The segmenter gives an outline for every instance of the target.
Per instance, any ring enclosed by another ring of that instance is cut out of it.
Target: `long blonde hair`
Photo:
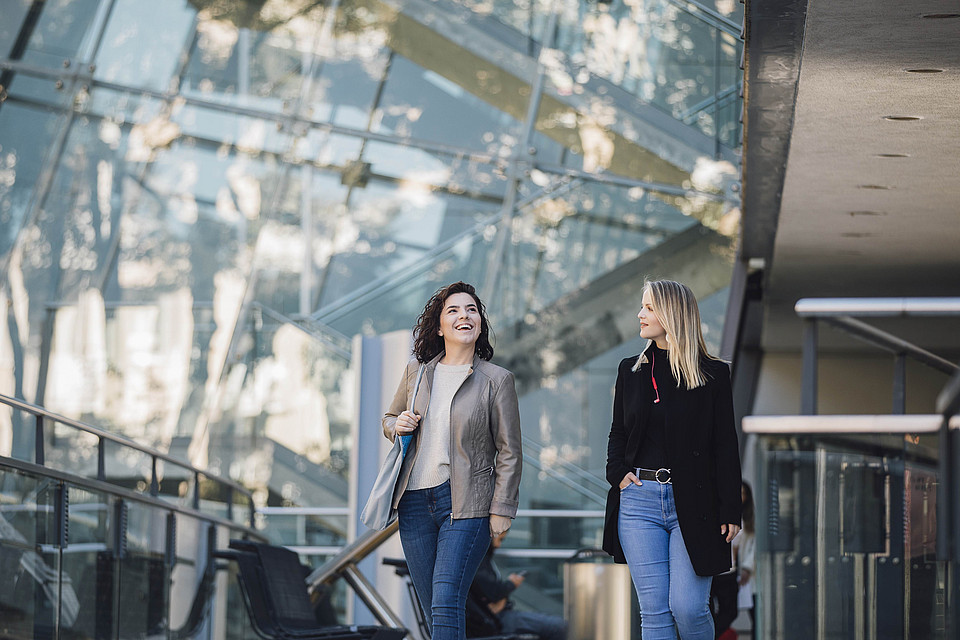
[[[702,386],[708,381],[700,365],[701,357],[718,360],[708,352],[702,335],[700,315],[696,299],[690,288],[680,282],[665,280],[655,281],[645,281],[643,291],[651,294],[654,311],[666,333],[671,347],[668,351],[671,370],[679,386],[684,383],[688,390]],[[642,354],[633,367],[633,371],[638,371],[643,356]]]

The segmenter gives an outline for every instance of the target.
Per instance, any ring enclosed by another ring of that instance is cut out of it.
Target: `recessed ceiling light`
[[[873,157],[886,158],[903,158],[910,157],[909,154],[899,153],[878,153]]]
[[[922,119],[922,116],[899,115],[889,115],[884,117],[885,120],[894,121],[917,121]]]
[[[925,74],[930,74],[941,73],[945,70],[937,68],[911,68],[909,69],[905,69],[905,71],[910,73]]]
[[[924,14],[920,14],[920,18],[931,19],[943,19],[960,18],[960,13],[926,13]]]
[[[883,190],[889,190],[893,188],[893,187],[885,185],[863,184],[865,185],[858,185],[858,188],[862,189]]]
[[[865,210],[856,210],[854,211],[850,211],[849,215],[853,217],[860,216],[884,216],[888,213],[879,211]]]

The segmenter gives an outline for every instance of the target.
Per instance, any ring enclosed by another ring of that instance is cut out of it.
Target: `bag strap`
[[[419,366],[418,372],[415,384],[414,392],[408,410],[412,412],[415,404],[416,397],[418,393],[419,388],[425,369],[425,364],[421,363]]]
[[[419,388],[425,370],[425,366],[422,362],[419,367],[413,395],[408,410],[412,412],[414,407]],[[400,436],[401,452],[405,456],[413,436],[412,434]]]

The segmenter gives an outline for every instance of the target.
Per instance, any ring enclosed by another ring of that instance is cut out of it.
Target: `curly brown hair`
[[[478,296],[474,286],[459,280],[436,291],[426,304],[423,311],[420,315],[414,328],[414,342],[413,353],[419,362],[426,363],[444,351],[444,340],[438,333],[440,328],[440,314],[447,299],[452,295],[459,293],[467,293],[473,298],[477,305],[481,320],[480,334],[475,345],[475,352],[481,359],[489,361],[493,357],[494,351],[489,338],[490,328],[484,305]]]

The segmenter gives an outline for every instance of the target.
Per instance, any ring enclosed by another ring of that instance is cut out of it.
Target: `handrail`
[[[745,416],[742,421],[743,433],[783,435],[823,434],[907,434],[936,433],[942,428],[943,416],[936,414],[921,414],[899,415],[883,414],[881,415],[826,415],[804,416],[788,415],[766,416]],[[950,421],[951,425],[960,426],[960,416],[954,416]]]
[[[192,507],[187,507],[124,487],[100,480],[88,478],[53,468],[40,466],[30,462],[14,458],[0,457],[0,466],[30,474],[42,474],[46,479],[58,481],[90,491],[106,493],[119,498],[199,519],[209,523],[240,529],[249,537],[266,542],[266,537],[251,524],[239,523],[217,515],[200,511]],[[85,508],[110,509],[103,505],[71,504],[69,509],[72,514]],[[51,505],[44,507],[56,516],[56,508]],[[4,510],[9,511],[13,505],[4,505]],[[76,548],[77,544],[73,543],[69,547]]]
[[[362,560],[393,535],[399,529],[399,522],[396,520],[381,531],[371,530],[361,535],[348,545],[338,554],[309,574],[306,579],[308,590],[311,594],[324,584],[339,576],[349,568]]]
[[[933,353],[854,318],[846,316],[822,316],[821,319],[840,328],[865,341],[896,353],[904,353],[925,364],[944,373],[951,374],[960,371],[959,366]]]
[[[829,317],[846,316],[867,317],[924,316],[953,316],[960,315],[960,297],[891,297],[889,298],[806,298],[798,300],[795,306],[796,313],[802,317]]]
[[[0,394],[0,403],[28,413],[37,418],[35,447],[36,457],[35,464],[45,467],[43,445],[43,418],[47,419],[98,437],[98,465],[97,480],[105,480],[104,455],[104,442],[109,441],[148,455],[152,459],[150,495],[154,496],[159,495],[159,482],[157,474],[157,460],[162,460],[189,471],[195,476],[193,505],[196,509],[199,504],[200,476],[227,487],[228,491],[227,502],[228,520],[233,517],[233,492],[239,493],[248,499],[249,509],[248,521],[251,527],[254,521],[254,505],[252,493],[238,483],[215,475],[153,448],[138,443],[126,437],[105,430],[52,412],[44,408],[17,398]]]
[[[960,297],[892,297],[888,298],[807,298],[796,301],[794,309],[798,316],[804,319],[805,324],[803,341],[801,410],[804,415],[815,415],[817,404],[817,322],[824,321],[850,333],[859,339],[897,354],[894,371],[894,413],[905,414],[905,385],[906,371],[905,358],[909,356],[930,367],[949,374],[960,372],[960,366],[887,332],[859,320],[854,317],[939,317],[960,315]]]

